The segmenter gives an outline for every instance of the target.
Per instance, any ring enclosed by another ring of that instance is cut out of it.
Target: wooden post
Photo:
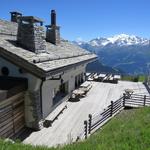
[[[125,107],[125,93],[123,93],[123,107]]]
[[[12,113],[11,111],[12,115],[11,113],[12,118],[13,128],[13,134],[15,134],[15,125],[14,118],[15,120],[14,115],[14,110],[13,103],[11,103]]]
[[[84,124],[84,134],[86,140],[87,138],[87,129],[88,123],[85,119]]]
[[[112,117],[113,113],[113,101],[111,101],[111,112],[110,114]]]
[[[146,95],[144,95],[144,104],[143,104],[145,107],[146,103]]]
[[[89,124],[88,129],[88,134],[92,133],[91,132],[91,126],[92,120],[92,116],[93,115],[89,114],[89,122],[88,126]]]

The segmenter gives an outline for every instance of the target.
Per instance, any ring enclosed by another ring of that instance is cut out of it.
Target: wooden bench
[[[59,116],[63,113],[66,108],[67,110],[67,106],[66,102],[64,106],[64,104],[59,104],[61,105],[57,107],[54,111],[49,114],[49,115],[45,120],[43,124],[43,126],[47,128],[51,126],[53,125],[51,124],[53,124],[55,120],[57,120]]]

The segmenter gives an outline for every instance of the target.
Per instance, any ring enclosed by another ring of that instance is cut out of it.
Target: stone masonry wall
[[[46,49],[45,32],[42,26],[38,26],[33,24],[26,24],[20,23],[18,29],[18,33],[17,38],[18,44],[19,44],[23,47],[33,52],[37,53],[44,52]]]
[[[33,92],[29,92],[30,104],[31,107],[32,105],[32,116],[34,119],[34,121],[32,122],[30,122],[30,126],[35,129],[40,130],[43,126],[42,119],[42,115],[41,108],[42,108],[40,100],[40,90],[38,90]]]
[[[56,44],[60,44],[60,31],[59,27],[52,27],[54,28],[47,29],[46,34],[46,41],[48,41],[48,42],[58,45]]]

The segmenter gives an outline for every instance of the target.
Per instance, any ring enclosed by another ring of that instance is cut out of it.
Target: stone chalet
[[[43,122],[48,115],[62,102],[68,100],[69,97],[72,91],[82,83],[85,81],[86,65],[91,62],[97,59],[96,55],[74,45],[67,41],[60,38],[60,27],[56,25],[56,14],[55,10],[51,10],[51,25],[47,25],[45,30],[43,26],[43,21],[39,18],[31,16],[24,16],[18,12],[11,12],[11,21],[0,20],[0,78],[14,78],[23,79],[27,80],[27,87],[25,91],[24,97],[24,106],[25,126],[34,129],[40,130],[43,126]],[[8,80],[6,84],[9,84]]]

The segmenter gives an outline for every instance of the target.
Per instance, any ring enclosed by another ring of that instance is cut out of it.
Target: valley
[[[150,63],[150,48],[149,39],[147,39],[139,37],[132,35],[120,34],[122,35],[118,35],[108,38],[98,38],[91,40],[88,42],[81,41],[75,42],[73,42],[83,48],[87,49],[88,51],[96,53],[98,56],[98,61],[105,66],[108,66],[112,68],[112,70],[121,70],[121,73],[132,75],[143,74],[148,74],[150,69],[149,65]],[[90,66],[98,69],[95,70],[98,71],[99,66],[95,67],[94,67],[94,63],[88,67],[88,70],[92,70]],[[107,69],[106,67],[106,71],[107,73]],[[105,70],[104,67],[103,70]]]

